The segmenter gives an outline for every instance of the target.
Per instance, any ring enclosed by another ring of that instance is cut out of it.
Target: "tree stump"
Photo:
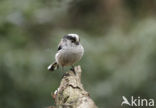
[[[75,69],[66,72],[61,81],[59,88],[54,92],[53,97],[55,100],[55,102],[56,106],[50,108],[97,108],[97,107],[93,101],[90,97],[87,91],[85,91],[81,82],[81,68],[80,66],[76,66],[76,67],[73,68]]]

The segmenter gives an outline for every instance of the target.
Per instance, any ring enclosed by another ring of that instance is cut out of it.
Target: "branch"
[[[97,108],[97,107],[93,101],[89,96],[88,92],[84,90],[83,86],[81,82],[81,67],[79,66],[75,66],[77,67],[74,67],[73,71],[70,71],[66,72],[64,76],[61,81],[59,88],[55,91],[53,97],[55,99],[56,107],[54,108]]]

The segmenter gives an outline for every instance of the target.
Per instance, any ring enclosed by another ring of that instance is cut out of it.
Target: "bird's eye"
[[[69,36],[65,36],[63,37],[69,40],[73,43],[76,42],[76,37]]]
[[[71,40],[71,42],[76,42],[76,38],[74,37],[72,37]]]

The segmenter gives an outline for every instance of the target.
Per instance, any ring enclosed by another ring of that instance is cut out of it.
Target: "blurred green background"
[[[88,92],[99,108],[121,108],[122,95],[128,97],[133,96],[150,99],[151,98],[156,99],[156,19],[156,0],[1,0],[0,3],[0,108],[44,108],[51,105],[54,105],[54,101],[51,96],[51,92],[55,91],[59,85],[62,75],[59,70],[52,73],[52,72],[47,71],[47,66],[54,61],[54,56],[57,50],[57,45],[64,34],[73,33],[80,34],[81,42],[85,49],[85,53],[83,59],[77,64],[80,64],[83,70],[82,76],[82,80],[84,87]]]

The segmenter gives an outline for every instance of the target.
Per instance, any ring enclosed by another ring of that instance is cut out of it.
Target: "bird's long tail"
[[[58,63],[57,62],[53,62],[55,63],[49,65],[48,68],[48,70],[53,71],[58,69],[59,67]]]

